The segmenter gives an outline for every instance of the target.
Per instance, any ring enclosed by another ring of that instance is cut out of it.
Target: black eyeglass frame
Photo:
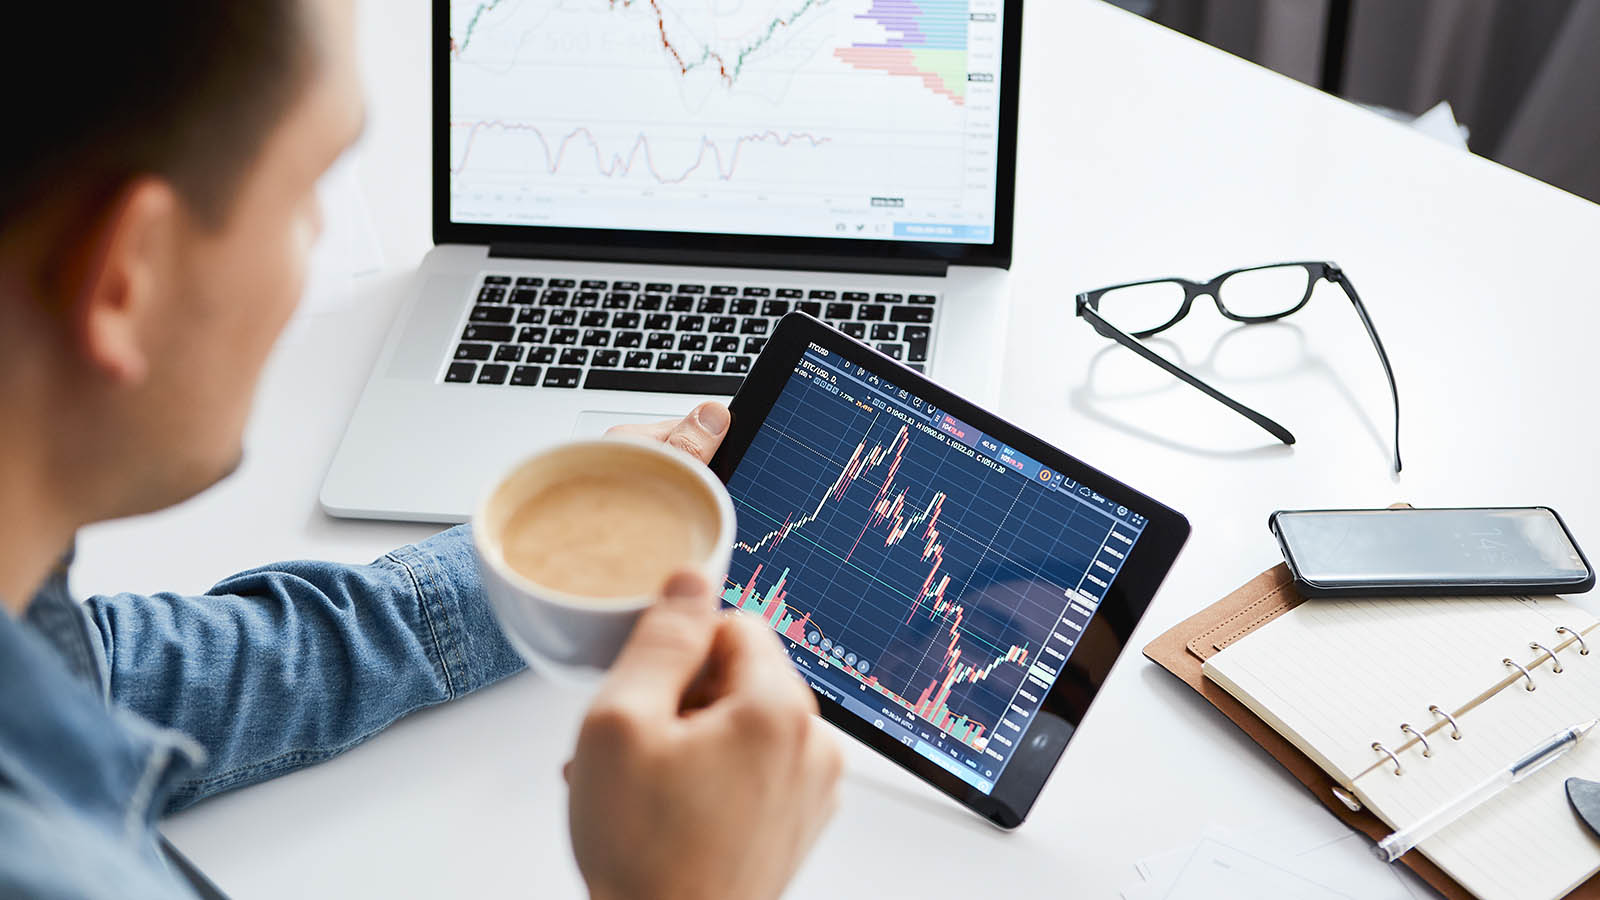
[[[1291,445],[1297,441],[1292,433],[1279,423],[1230,397],[1156,353],[1137,339],[1153,336],[1173,326],[1187,316],[1199,296],[1210,296],[1220,314],[1230,320],[1248,324],[1276,321],[1299,311],[1308,303],[1318,282],[1324,280],[1338,284],[1349,298],[1375,349],[1390,386],[1395,416],[1394,443],[1394,470],[1399,473],[1402,467],[1400,449],[1400,413],[1397,387],[1388,356],[1367,310],[1350,280],[1336,263],[1322,261],[1303,261],[1266,264],[1229,270],[1204,283],[1173,277],[1118,284],[1080,293],[1076,297],[1075,314],[1089,322],[1099,334],[1115,341],[1250,420],[1284,443]],[[1309,273],[1304,294],[1292,307],[1281,312],[1260,316],[1244,316],[1229,310],[1221,298],[1222,286],[1230,276],[1266,269],[1301,267]],[[1126,288],[1165,283],[1177,284],[1183,288],[1185,295],[1181,306],[1169,320],[1152,328],[1129,333],[1112,324],[1099,313],[1100,300],[1107,293]]]

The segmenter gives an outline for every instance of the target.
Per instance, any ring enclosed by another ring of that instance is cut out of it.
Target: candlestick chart
[[[1048,490],[969,451],[925,425],[871,403],[845,398],[804,371],[796,370],[728,483],[740,520],[730,571],[720,596],[725,604],[758,617],[781,635],[811,674],[881,710],[898,714],[945,751],[983,773],[1001,768],[1045,691],[1024,683],[1048,651],[1057,666],[1071,649],[1055,635],[1070,593],[1107,539],[1105,521],[1082,512],[1070,496]]]

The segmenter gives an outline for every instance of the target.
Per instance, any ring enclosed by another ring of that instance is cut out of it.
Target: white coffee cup
[[[671,489],[704,504],[697,509],[691,502],[684,511],[685,525],[715,525],[705,531],[714,535],[699,558],[683,559],[679,567],[700,571],[712,586],[722,586],[735,537],[735,510],[726,489],[702,462],[679,450],[657,441],[627,438],[569,442],[548,448],[515,465],[484,497],[473,520],[473,536],[482,584],[507,638],[532,666],[558,674],[582,675],[605,669],[613,662],[642,612],[657,598],[657,589],[623,596],[588,596],[557,589],[538,583],[507,562],[505,534],[513,518],[533,498],[553,488],[599,473],[623,473],[623,479],[669,479]],[[607,534],[595,534],[595,540],[606,540]]]

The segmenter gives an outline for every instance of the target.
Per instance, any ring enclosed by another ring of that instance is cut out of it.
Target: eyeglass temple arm
[[[1273,420],[1236,401],[1170,362],[1100,316],[1096,310],[1086,304],[1079,304],[1080,314],[1090,319],[1098,331],[1221,403],[1250,420],[1285,444],[1292,445],[1297,441],[1292,433]]]
[[[1351,301],[1371,340],[1385,372],[1391,391],[1395,413],[1394,436],[1394,467],[1397,474],[1401,472],[1402,466],[1400,447],[1400,416],[1398,391],[1390,362],[1368,312],[1359,297],[1353,285],[1340,268],[1330,266],[1330,276],[1344,290]]]

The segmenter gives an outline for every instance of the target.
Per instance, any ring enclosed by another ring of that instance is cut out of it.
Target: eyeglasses
[[[1292,262],[1230,270],[1205,283],[1169,278],[1115,285],[1077,294],[1076,315],[1089,321],[1098,333],[1115,341],[1244,416],[1286,444],[1295,444],[1295,437],[1282,425],[1220,392],[1134,339],[1145,338],[1167,330],[1188,315],[1197,297],[1209,296],[1225,318],[1247,324],[1275,321],[1299,311],[1308,303],[1314,287],[1321,279],[1337,283],[1349,297],[1372,342],[1389,383],[1395,410],[1394,471],[1401,472],[1398,393],[1389,360],[1369,315],[1350,280],[1337,265],[1329,262]]]

